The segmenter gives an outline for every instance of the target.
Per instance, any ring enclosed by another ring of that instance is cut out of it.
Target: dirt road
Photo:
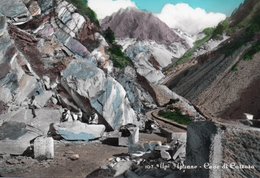
[[[85,143],[74,143],[55,141],[55,156],[54,160],[46,161],[39,162],[33,159],[31,159],[20,157],[20,162],[18,158],[13,162],[11,158],[6,160],[0,158],[0,176],[11,177],[39,178],[83,178],[101,166],[107,163],[109,158],[111,158],[116,155],[127,154],[127,147],[120,147],[103,144],[99,142]],[[167,140],[163,137],[159,136],[155,134],[146,134],[140,133],[140,142],[153,141],[160,141],[164,142]],[[79,159],[74,161],[68,158],[72,153],[79,154]]]

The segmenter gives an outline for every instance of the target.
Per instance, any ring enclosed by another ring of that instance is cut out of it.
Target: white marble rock
[[[53,159],[54,157],[54,141],[52,137],[39,137],[35,139],[34,144],[34,158],[47,159]]]

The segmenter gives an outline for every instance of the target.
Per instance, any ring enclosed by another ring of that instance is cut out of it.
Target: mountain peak
[[[158,18],[151,13],[147,13],[131,7],[132,8],[122,9],[110,16],[103,19],[101,23],[101,26],[103,30],[107,29],[109,26],[113,30],[117,38],[135,38],[141,40],[152,40],[158,43],[167,45],[171,44],[175,42],[179,42],[183,43],[187,45],[184,39],[183,39],[178,35],[163,22]]]
[[[122,8],[118,11],[122,13],[127,12],[135,11],[138,12],[142,12],[140,10],[135,7],[129,7],[125,8]],[[117,14],[117,12],[113,13],[116,14]]]

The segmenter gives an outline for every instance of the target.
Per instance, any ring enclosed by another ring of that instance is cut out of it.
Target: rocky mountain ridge
[[[134,38],[140,40],[151,40],[157,43],[161,44],[170,45],[177,42],[181,43],[188,48],[188,43],[178,35],[163,22],[153,15],[152,14],[143,12],[135,8],[128,8],[126,9],[122,9],[108,17],[104,18],[101,22],[101,26],[103,30],[107,29],[109,27],[114,31],[116,38]]]
[[[111,29],[114,33],[117,44],[121,45],[123,50],[126,54],[132,61],[139,75],[145,77],[149,82],[154,83],[158,83],[165,77],[163,73],[163,69],[171,65],[177,61],[192,45],[192,39],[188,35],[184,34],[180,31],[175,30],[170,28],[156,17],[154,15],[140,11],[134,8],[128,8],[126,9],[122,9],[110,16],[102,20],[101,24],[102,30]]]

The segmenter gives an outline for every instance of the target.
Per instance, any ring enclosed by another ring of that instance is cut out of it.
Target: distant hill
[[[114,31],[116,38],[135,38],[139,40],[152,40],[160,44],[164,44],[168,45],[175,42],[180,42],[188,46],[185,40],[179,36],[163,22],[161,20],[150,13],[147,13],[134,8],[128,8],[126,9],[122,9],[110,16],[102,20],[101,25],[103,31],[109,27]]]

